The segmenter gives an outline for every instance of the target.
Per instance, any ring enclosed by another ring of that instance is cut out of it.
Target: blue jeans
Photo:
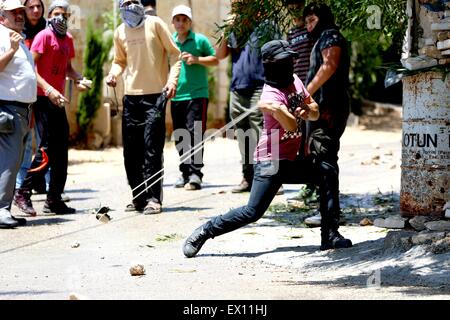
[[[36,141],[36,145],[39,146],[41,139],[36,125],[34,129],[30,133],[25,144],[25,149],[22,163],[16,178],[16,189],[19,189],[24,181],[31,166],[33,153],[32,146],[32,135],[34,134]],[[50,174],[50,167],[45,176],[46,190],[48,190]]]
[[[328,235],[330,230],[337,230],[339,218],[339,211],[338,170],[330,164],[324,161],[317,161],[312,158],[304,159],[297,158],[294,162],[287,160],[259,162],[255,164],[255,172],[249,200],[247,205],[242,207],[230,210],[228,213],[213,218],[205,224],[205,230],[211,238],[230,232],[250,223],[255,222],[261,218],[267,209],[282,184],[297,184],[314,183],[319,185],[320,197],[320,211],[322,215],[322,236]]]

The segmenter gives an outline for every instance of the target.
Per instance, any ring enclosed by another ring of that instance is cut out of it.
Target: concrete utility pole
[[[449,190],[450,144],[450,75],[444,72],[445,67],[450,68],[450,2],[443,0],[408,0],[407,8],[409,20],[408,27],[406,52],[402,63],[407,69],[419,71],[423,68],[441,66],[441,70],[420,72],[403,78],[403,108],[402,163],[400,205],[401,214],[407,217],[422,215],[432,216],[441,218],[445,215],[450,218],[449,207],[450,197]]]

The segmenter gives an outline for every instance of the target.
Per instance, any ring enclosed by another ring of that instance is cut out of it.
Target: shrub
[[[108,57],[108,54],[112,46],[112,38],[104,42],[103,35],[103,31],[100,29],[95,29],[91,20],[90,20],[87,27],[86,44],[84,55],[84,76],[92,81],[92,87],[87,91],[82,93],[79,98],[77,117],[77,122],[79,126],[79,140],[84,142],[91,127],[97,111],[100,106],[102,94],[102,84],[104,76],[103,71],[103,66]]]

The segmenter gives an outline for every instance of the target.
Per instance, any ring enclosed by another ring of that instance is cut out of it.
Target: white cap
[[[25,9],[25,6],[23,6],[20,0],[5,0],[1,3],[0,1],[0,9],[7,11],[10,11],[21,8]]]
[[[179,5],[175,7],[172,12],[172,19],[177,15],[184,15],[188,17],[188,18],[192,20],[192,12],[191,8],[185,5]]]

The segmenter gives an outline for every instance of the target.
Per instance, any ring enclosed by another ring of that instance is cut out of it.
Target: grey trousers
[[[0,132],[0,215],[7,215],[10,210],[15,190],[15,180],[22,161],[24,148],[29,132],[29,125],[31,112],[31,108],[17,106],[2,102],[0,105],[0,113],[6,114],[13,117],[13,128],[12,132]]]
[[[244,179],[250,184],[253,182],[253,158],[254,152],[260,137],[263,126],[263,117],[260,110],[256,109],[255,111],[249,114],[249,116],[243,119],[235,125],[235,131],[241,155],[242,169]],[[231,119],[235,119],[256,105],[258,102],[262,93],[262,88],[252,89],[233,91],[230,94],[230,115]]]

